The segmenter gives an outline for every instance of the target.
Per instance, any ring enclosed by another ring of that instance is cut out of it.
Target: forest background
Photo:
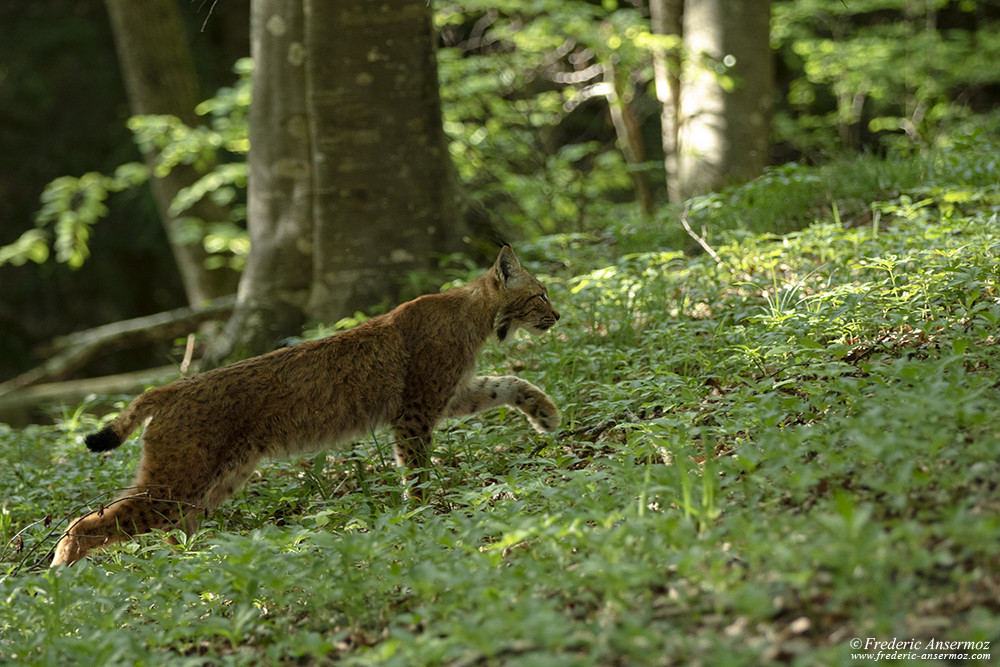
[[[107,505],[127,481],[142,450],[135,441],[99,457],[80,444],[144,387],[166,381],[206,352],[219,328],[169,334],[126,350],[109,348],[59,377],[81,376],[85,389],[60,404],[30,411],[24,424],[0,423],[0,662],[25,665],[96,664],[678,665],[857,664],[905,650],[907,662],[994,663],[1000,632],[1000,414],[1000,230],[999,9],[993,2],[772,1],[767,26],[735,11],[757,3],[700,0],[671,25],[679,3],[560,0],[452,3],[252,0],[268,16],[281,9],[349,10],[353,29],[328,37],[338,22],[300,23],[315,47],[331,46],[317,79],[372,84],[385,51],[360,47],[371,25],[398,27],[414,51],[399,87],[432,103],[387,105],[377,97],[319,112],[354,111],[353,123],[324,140],[362,136],[410,111],[439,108],[440,133],[426,122],[382,150],[350,155],[374,184],[399,175],[454,187],[455,248],[433,234],[414,234],[410,216],[356,217],[331,229],[362,238],[376,228],[383,248],[426,248],[426,253],[389,252],[398,262],[354,271],[393,293],[359,293],[368,303],[305,316],[255,342],[268,347],[325,335],[415,294],[467,281],[482,271],[497,231],[514,243],[521,261],[546,284],[562,318],[549,334],[483,348],[481,373],[517,373],[546,389],[563,411],[559,433],[534,435],[510,409],[443,424],[435,438],[433,474],[425,505],[407,504],[385,435],[369,434],[349,449],[268,462],[194,534],[153,534],[97,552],[70,568],[47,569],[52,548],[71,518]],[[277,39],[298,30],[295,20],[253,23],[240,4],[56,0],[44,3],[0,2],[0,208],[0,377],[24,378],[37,363],[86,347],[70,331],[179,308],[205,313],[189,270],[221,271],[229,289],[275,234],[248,243],[253,174],[251,81],[266,77],[252,99],[278,109],[300,98],[276,62],[306,62],[297,46],[278,59],[245,60],[264,32]],[[114,57],[123,33],[139,55],[189,55],[197,84],[185,123],[158,114],[134,117],[128,60]],[[295,156],[301,132],[253,143],[274,164]],[[131,387],[95,391],[91,376],[152,367]],[[314,207],[274,206],[263,225],[312,207],[330,221],[354,209],[311,200]],[[417,136],[422,166],[448,161],[451,171],[415,170],[393,150]],[[738,122],[702,128],[693,143],[677,118],[724,117],[729,110]],[[675,85],[690,86],[705,113],[669,104]],[[167,202],[149,173],[186,182]],[[185,49],[140,49],[169,34],[183,34]],[[363,179],[343,189],[352,207],[368,199]],[[209,296],[211,315],[225,321],[234,303]],[[719,52],[697,46],[734,33],[741,37]],[[426,187],[399,198],[427,212]],[[166,10],[156,21],[128,9]],[[172,15],[184,31],[165,30]]]
[[[451,160],[471,215],[487,219],[478,236],[505,235],[519,240],[569,232],[640,239],[651,229],[660,247],[693,248],[676,220],[685,195],[671,163],[662,75],[693,81],[708,72],[708,87],[688,96],[728,100],[737,121],[715,160],[720,164],[704,183],[690,182],[690,195],[744,181],[769,165],[822,164],[850,154],[902,156],[995,129],[998,89],[996,6],[981,2],[797,2],[773,2],[770,27],[735,68],[717,49],[683,57],[699,30],[731,41],[749,31],[744,17],[712,13],[688,26],[663,24],[658,32],[687,31],[688,47],[675,35],[654,35],[649,4],[637,2],[470,3],[437,5],[435,15],[443,121]],[[164,311],[235,290],[228,266],[240,270],[247,260],[245,151],[250,72],[249,7],[186,7],[178,13],[187,64],[197,106],[186,113],[187,132],[158,115],[133,118],[104,3],[64,1],[40,4],[4,3],[3,78],[0,153],[0,245],[22,241],[0,255],[1,378],[21,374],[52,352],[52,338],[101,324]],[[405,273],[384,271],[368,283],[389,282],[393,288],[318,312],[331,321],[432,288],[440,279],[436,264],[464,265],[458,256],[442,256],[458,249],[482,261],[477,247],[439,240],[424,248],[429,261],[404,267],[424,271],[424,281],[405,289]],[[169,341],[94,359],[85,375],[142,369],[180,352]],[[809,213],[758,220],[710,212],[695,201],[695,224],[715,231],[742,225],[757,231],[788,231],[809,222]],[[139,148],[165,168],[190,169],[180,183],[199,186],[185,191],[171,214],[147,184]],[[165,232],[205,248],[197,261],[213,268],[219,285],[194,293],[179,270]],[[258,352],[295,332],[286,330],[248,347]],[[681,3],[653,2],[670,19]],[[665,60],[667,75],[657,74],[657,54]],[[765,16],[768,2],[752,8]],[[708,106],[685,113],[693,119]]]

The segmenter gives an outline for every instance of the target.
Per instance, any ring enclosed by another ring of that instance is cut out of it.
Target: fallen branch
[[[40,365],[0,385],[0,395],[40,383],[62,379],[97,356],[110,351],[138,346],[149,342],[186,335],[205,321],[224,319],[234,308],[236,300],[235,294],[214,300],[199,308],[186,307],[148,316],[126,320],[67,335],[54,339],[48,349],[57,353]]]
[[[724,263],[720,256],[707,244],[707,235],[703,227],[702,236],[698,236],[691,228],[687,219],[688,207],[686,207],[679,217],[682,225],[688,234],[713,258],[718,265],[723,265]]]
[[[9,392],[0,397],[0,422],[16,427],[22,427],[46,416],[41,410],[42,406],[62,405],[77,406],[92,395],[135,395],[140,393],[150,385],[172,380],[179,376],[178,368],[173,365],[114,375],[34,385]]]

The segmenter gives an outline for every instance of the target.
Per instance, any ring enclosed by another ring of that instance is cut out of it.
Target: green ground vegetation
[[[563,318],[549,335],[486,350],[481,370],[519,373],[544,387],[564,409],[564,425],[555,435],[535,435],[513,410],[449,423],[438,432],[431,501],[416,509],[403,502],[386,434],[375,434],[349,450],[269,463],[196,534],[171,547],[157,534],[102,552],[70,569],[46,570],[47,555],[69,515],[98,506],[129,480],[140,450],[135,441],[105,457],[86,453],[79,440],[102,422],[92,404],[62,413],[56,425],[17,430],[0,426],[5,463],[0,479],[0,661],[22,664],[248,665],[252,664],[519,665],[850,664],[853,638],[994,642],[1000,639],[1000,353],[997,342],[1000,313],[1000,173],[994,151],[959,147],[927,156],[775,169],[750,185],[694,201],[685,215],[717,256],[679,252],[676,217],[647,223],[624,215],[603,234],[550,235],[518,250],[524,262],[546,281]],[[783,233],[762,233],[753,220],[766,218]]]

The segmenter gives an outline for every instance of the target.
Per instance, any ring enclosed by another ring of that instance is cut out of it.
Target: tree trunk
[[[677,39],[676,48],[661,48],[653,51],[654,76],[656,94],[661,106],[661,131],[666,183],[669,201],[676,202],[682,199],[677,177],[678,167],[677,149],[681,61],[680,41],[682,37],[683,0],[650,0],[651,26],[654,34]]]
[[[255,65],[250,120],[248,227],[252,248],[239,290],[237,308],[213,357],[263,352],[310,320],[333,321],[383,301],[398,299],[400,282],[408,271],[433,267],[433,253],[454,250],[460,237],[458,200],[441,120],[431,9],[423,0],[388,0],[379,4],[360,0],[252,0],[252,53]]]
[[[280,339],[298,331],[306,319],[306,310],[313,270],[314,202],[314,173],[308,108],[304,10],[302,0],[254,0],[251,6],[251,54],[254,62],[253,89],[249,116],[248,191],[248,231],[252,248],[239,285],[237,307],[211,355],[217,361],[233,353],[259,353],[274,347]]]
[[[678,179],[681,194],[684,198],[758,176],[767,163],[773,90],[773,68],[769,42],[770,0],[700,0],[684,4],[683,33],[687,58],[681,90],[678,165]]]
[[[110,19],[132,114],[170,114],[193,126],[199,124],[194,109],[200,100],[197,75],[175,0],[105,0]],[[194,306],[216,297],[231,293],[236,288],[236,275],[228,269],[208,270],[205,266],[206,252],[199,243],[188,243],[181,239],[174,216],[169,211],[170,204],[179,191],[195,182],[200,176],[190,165],[178,165],[165,176],[151,180],[154,198],[183,281],[189,303]],[[184,215],[209,222],[227,219],[226,211],[208,201],[203,201],[190,208]],[[151,168],[156,156],[145,155]]]
[[[452,168],[442,127],[431,3],[420,0],[385,0],[376,4],[368,0],[305,0],[307,11],[306,43],[309,54],[309,101],[316,182],[315,203],[314,276],[308,312],[315,318],[332,321],[385,300],[396,300],[403,277],[410,271],[434,267],[433,253],[456,249],[459,212]]]
[[[653,215],[655,203],[646,173],[643,168],[646,159],[641,130],[639,122],[625,97],[613,62],[609,60],[603,63],[604,82],[607,86],[606,98],[609,106],[609,111],[620,147],[627,164],[631,167],[630,172],[636,196],[646,217]]]

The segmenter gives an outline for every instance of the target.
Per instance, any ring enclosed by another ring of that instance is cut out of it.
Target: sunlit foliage
[[[104,458],[83,451],[78,438],[103,423],[90,404],[58,413],[55,427],[0,428],[6,471],[0,478],[0,660],[38,666],[86,661],[156,664],[679,664],[848,664],[852,637],[988,641],[996,635],[999,537],[996,485],[1000,351],[1000,169],[964,148],[889,170],[858,160],[852,201],[833,198],[808,228],[782,235],[729,231],[710,237],[717,259],[656,249],[656,229],[641,230],[648,247],[624,252],[613,238],[581,234],[550,235],[518,248],[523,261],[545,280],[563,317],[549,335],[485,350],[483,371],[516,371],[547,388],[563,410],[565,425],[555,436],[531,436],[512,409],[461,420],[442,428],[436,441],[433,492],[424,507],[405,504],[386,435],[367,436],[351,450],[270,463],[196,533],[172,547],[156,534],[103,552],[69,569],[45,571],[46,555],[68,516],[107,501],[138,458],[136,442]],[[823,170],[797,166],[729,194],[728,208],[807,200]]]

